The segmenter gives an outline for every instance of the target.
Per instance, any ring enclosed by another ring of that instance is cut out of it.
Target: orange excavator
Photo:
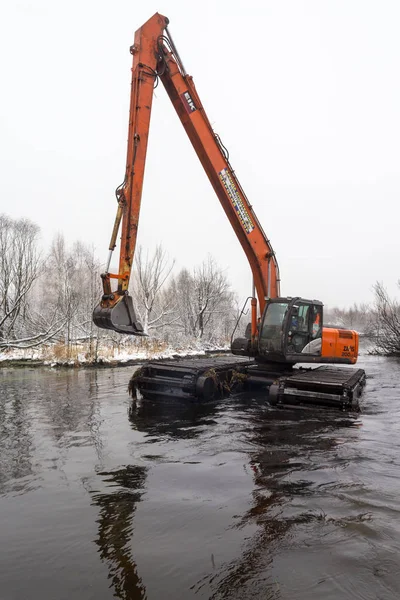
[[[137,236],[154,86],[161,80],[181,122],[248,259],[253,277],[253,291],[251,299],[251,323],[246,336],[232,341],[232,354],[254,358],[258,365],[274,365],[281,370],[290,370],[295,363],[332,363],[353,364],[357,362],[359,339],[356,331],[337,328],[323,327],[323,306],[321,302],[297,297],[281,297],[279,269],[275,253],[230,163],[228,153],[219,136],[214,132],[195,87],[192,77],[187,73],[168,29],[169,20],[156,12],[135,34],[134,44],[130,48],[133,59],[127,157],[124,182],[116,189],[118,207],[109,248],[109,254],[105,272],[102,276],[104,292],[100,304],[95,308],[93,316],[95,324],[99,327],[137,336],[144,335],[143,329],[136,316],[131,297],[128,292]],[[122,228],[118,274],[109,272],[112,253],[115,248],[122,220]],[[116,289],[111,285],[116,279]]]

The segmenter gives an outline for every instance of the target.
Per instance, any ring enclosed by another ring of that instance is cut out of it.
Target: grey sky
[[[2,59],[2,84],[0,124],[1,196],[0,211],[15,216],[27,216],[40,225],[45,246],[57,231],[63,231],[69,243],[78,238],[95,246],[97,254],[105,261],[116,204],[113,190],[124,178],[131,61],[129,50],[135,30],[156,11],[169,16],[171,32],[188,72],[194,77],[197,89],[213,125],[230,151],[231,162],[278,255],[284,294],[318,298],[330,306],[372,300],[371,284],[382,279],[393,294],[399,273],[400,112],[399,35],[400,4],[395,1],[335,0],[240,1],[236,0],[202,1],[199,6],[184,1],[98,1],[17,0],[3,4],[0,28],[0,48]],[[210,252],[225,269],[240,298],[250,292],[251,280],[248,263],[161,85],[155,93],[138,243],[150,249],[160,241],[179,266],[193,266]]]

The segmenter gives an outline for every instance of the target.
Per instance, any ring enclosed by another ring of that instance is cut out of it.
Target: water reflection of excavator
[[[214,397],[230,387],[226,382],[238,371],[255,385],[266,385],[278,402],[285,396],[284,389],[289,390],[292,399],[299,398],[298,389],[320,395],[324,393],[328,404],[336,404],[339,396],[347,401],[358,395],[363,383],[363,370],[353,371],[329,367],[319,367],[317,376],[309,371],[301,373],[301,381],[293,387],[293,378],[287,383],[287,377],[277,379],[276,374],[292,376],[292,366],[297,363],[328,363],[355,364],[358,356],[358,333],[352,330],[323,327],[323,305],[319,301],[300,298],[280,297],[280,280],[278,264],[271,244],[263,230],[241,186],[229,161],[229,156],[219,137],[213,130],[195,87],[192,77],[187,74],[168,30],[168,19],[157,13],[136,32],[131,52],[133,59],[127,161],[124,181],[116,190],[118,207],[109,248],[109,256],[103,278],[103,297],[93,313],[96,326],[126,334],[144,335],[143,329],[136,316],[128,289],[136,243],[154,85],[161,80],[187,134],[249,261],[254,283],[251,301],[251,325],[246,336],[232,341],[232,354],[255,359],[246,363],[233,359],[223,364],[203,363],[200,369],[189,364],[184,374],[169,363],[168,374],[152,369],[142,372],[143,377],[136,379],[135,384],[145,396],[182,390],[190,396],[202,398]],[[118,274],[109,273],[109,267],[122,220],[122,230]],[[117,288],[112,290],[111,279],[117,279]],[[203,377],[212,368],[213,377]]]
[[[337,437],[343,438],[347,429],[359,426],[355,416],[324,410],[314,411],[310,420],[308,411],[291,410],[279,411],[268,410],[268,419],[265,419],[265,406],[261,399],[244,394],[238,397],[233,405],[226,403],[186,404],[182,406],[145,403],[130,416],[132,428],[146,434],[146,449],[161,442],[164,449],[173,441],[174,453],[173,462],[186,467],[185,480],[188,487],[198,476],[198,471],[193,471],[187,455],[199,448],[207,455],[217,456],[226,447],[219,440],[232,438],[232,426],[240,438],[240,453],[245,471],[253,472],[253,483],[240,477],[235,481],[235,491],[245,499],[242,509],[229,523],[229,529],[237,528],[246,531],[245,540],[236,553],[227,551],[228,561],[206,569],[198,581],[191,573],[191,594],[212,598],[280,598],[278,580],[284,585],[294,576],[286,570],[278,571],[284,555],[293,544],[298,547],[303,534],[302,529],[324,522],[323,509],[327,504],[331,508],[336,498],[330,494],[340,483],[333,477],[328,485],[325,474],[336,467],[335,451],[338,443]],[[152,550],[159,543],[158,536],[168,540],[168,528],[175,525],[167,505],[164,529],[153,529],[158,518],[149,521],[144,538],[140,536],[140,517],[136,513],[146,491],[151,492],[157,483],[146,484],[149,467],[133,464],[119,467],[115,470],[97,473],[96,485],[91,494],[93,504],[99,508],[98,531],[95,541],[101,559],[107,567],[114,597],[124,600],[143,600],[149,596],[146,563],[152,556]],[[360,515],[351,514],[329,519],[330,524],[342,527],[351,522],[358,522]],[[229,512],[229,482],[221,497],[219,488],[216,494],[221,502],[219,510]],[[196,512],[198,524],[204,528],[210,527],[208,510]],[[194,543],[190,559],[204,564],[204,547],[196,548]],[[164,492],[167,498],[172,486],[178,503],[181,489],[173,477]],[[165,581],[161,573],[158,585],[164,592],[161,597],[168,597],[170,574]],[[298,569],[295,575],[299,583],[309,580],[310,571]],[[162,573],[170,573],[164,566],[171,558],[168,551],[160,556]],[[185,519],[192,519],[192,512],[182,508],[181,525],[185,531]],[[224,462],[221,458],[214,466],[224,478]],[[209,532],[208,545],[212,547],[213,536],[221,535],[214,530]],[[152,467],[162,468],[157,453],[153,458]],[[211,478],[210,485],[204,492],[209,497],[213,490]],[[226,418],[228,414],[236,420],[236,425]],[[188,564],[183,561],[179,568],[186,569]],[[142,566],[142,579],[137,563]],[[231,478],[229,466],[226,477]]]
[[[147,472],[146,467],[135,465],[128,465],[111,472],[102,472],[98,474],[110,488],[102,492],[97,491],[92,493],[93,504],[99,506],[98,535],[95,541],[101,558],[108,566],[110,583],[113,587],[113,596],[123,600],[142,600],[146,598],[146,589],[139,575],[132,551],[132,539],[134,527],[133,520],[137,505],[141,500],[143,494]]]

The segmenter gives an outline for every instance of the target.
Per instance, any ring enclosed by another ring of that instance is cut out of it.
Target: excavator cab
[[[315,362],[322,353],[322,336],[323,306],[321,302],[314,300],[308,300],[296,297],[297,298],[275,298],[268,301],[259,327],[258,344],[258,356],[261,361],[268,361],[292,363],[303,362]]]
[[[286,298],[278,297],[267,301],[258,329],[257,336],[253,343],[249,334],[249,327],[245,338],[240,338],[233,340],[231,348],[234,355],[255,356],[258,362],[292,363],[305,362],[320,362],[322,355],[322,340],[323,306],[320,301],[303,299],[298,297],[294,298]]]
[[[333,326],[323,326],[323,304],[316,300],[309,300],[298,297],[290,298],[277,297],[267,300],[261,320],[257,327],[257,333],[253,340],[250,334],[250,327],[246,332],[246,337],[233,339],[231,346],[231,350],[234,355],[254,357],[258,363],[270,363],[292,365],[298,363],[332,363],[353,364],[357,362],[359,343],[359,334],[355,331]]]

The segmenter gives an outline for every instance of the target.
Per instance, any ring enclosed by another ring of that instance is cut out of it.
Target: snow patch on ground
[[[134,353],[125,350],[121,351],[116,350],[114,353],[113,359],[118,362],[122,363],[134,360],[163,359],[168,359],[177,357],[206,355],[206,350],[204,349],[182,348],[178,350],[168,346],[166,349],[153,352],[142,351]],[[224,349],[226,348],[213,348],[213,350]]]
[[[13,349],[2,352],[0,352],[0,362],[9,361],[16,361],[20,360],[23,361],[30,360],[35,361],[43,359],[43,354],[41,350],[37,348],[33,349]]]
[[[57,346],[50,345],[33,349],[10,349],[4,352],[0,352],[0,364],[29,362],[51,366],[81,366],[93,364],[123,364],[134,361],[141,361],[161,359],[170,359],[180,357],[203,356],[210,351],[226,351],[230,348],[228,344],[213,345],[199,342],[177,347],[164,344],[150,343],[145,344],[126,343],[121,348],[99,347],[95,361],[84,347],[75,346],[71,352]]]

